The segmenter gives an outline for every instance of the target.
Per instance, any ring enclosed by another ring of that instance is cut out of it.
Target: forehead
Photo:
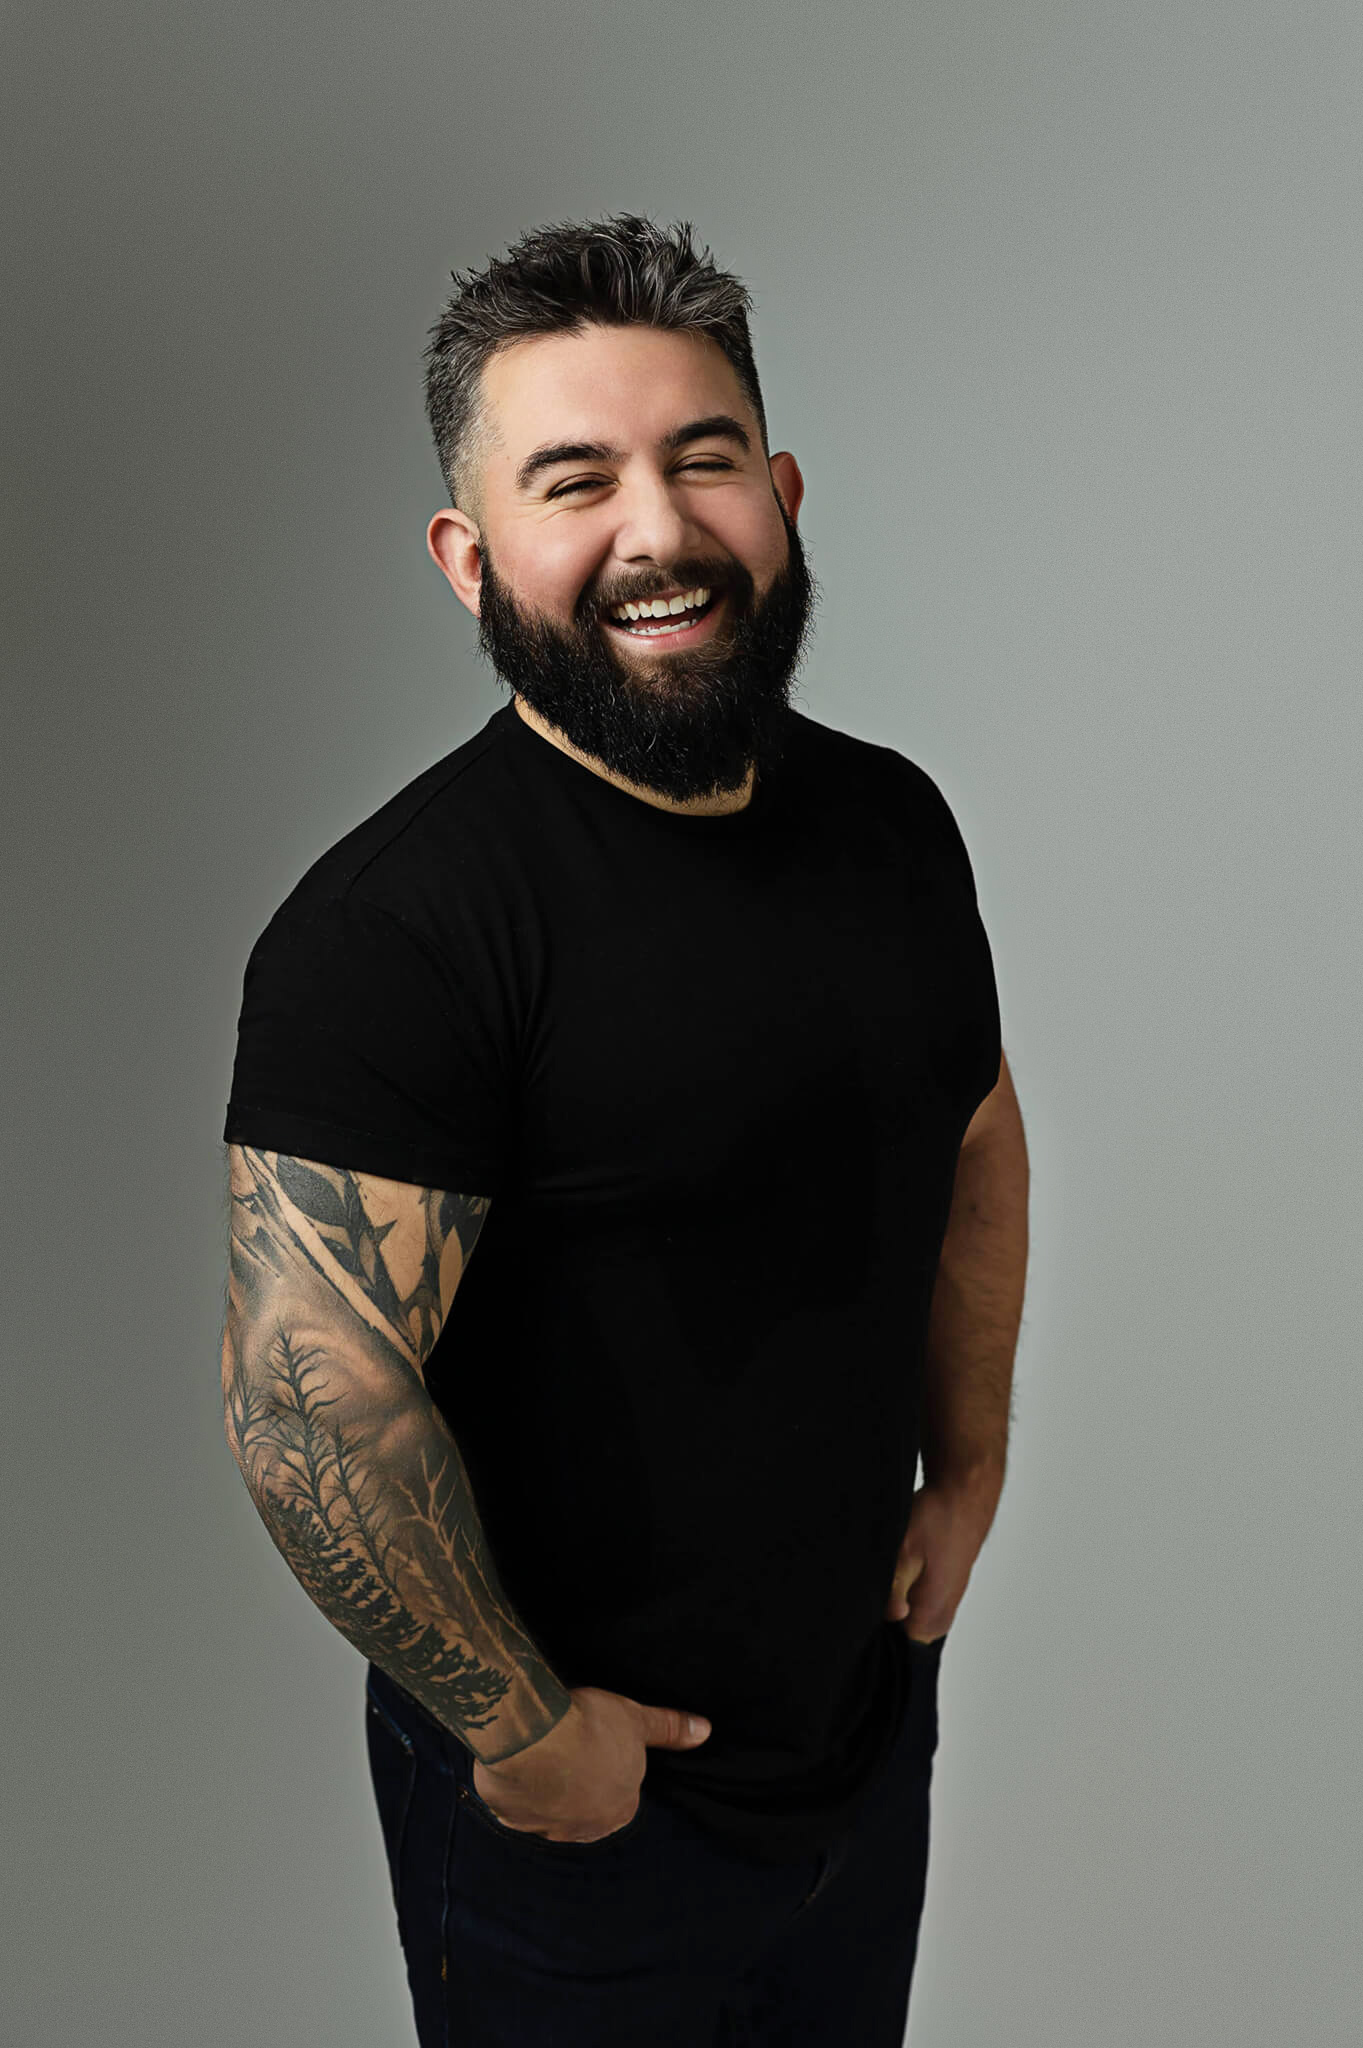
[[[709,336],[664,331],[643,326],[591,327],[579,332],[537,337],[502,348],[484,367],[481,387],[502,462],[512,468],[529,449],[551,440],[607,442],[622,449],[649,445],[685,419],[726,411],[755,422],[751,407],[727,357]]]

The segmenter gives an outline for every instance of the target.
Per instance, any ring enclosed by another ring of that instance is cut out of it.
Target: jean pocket
[[[375,1694],[371,1684],[366,1686],[366,1739],[371,1774],[390,1877],[390,1885],[395,1911],[401,1916],[404,1853],[419,1763],[414,1743]]]
[[[472,1783],[472,1761],[468,1779],[460,1785],[458,1796],[465,1809],[492,1834],[526,1853],[556,1859],[590,1858],[630,1839],[642,1828],[646,1815],[645,1799],[642,1785],[637,1811],[624,1826],[591,1842],[559,1841],[530,1831],[514,1829],[503,1823],[476,1791]]]

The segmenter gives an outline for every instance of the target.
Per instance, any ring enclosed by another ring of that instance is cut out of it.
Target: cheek
[[[584,588],[600,566],[601,550],[584,531],[565,529],[562,533],[546,532],[507,566],[520,596],[560,622],[569,622]]]
[[[736,509],[728,533],[720,536],[733,554],[748,568],[759,588],[765,588],[785,563],[788,551],[785,529],[774,501],[764,501]]]

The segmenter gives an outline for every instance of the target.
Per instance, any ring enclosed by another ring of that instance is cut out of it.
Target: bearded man
[[[369,1756],[420,2042],[472,2048],[706,2048],[739,2041],[900,2048],[925,1888],[939,1656],[1000,1494],[1027,1253],[1027,1156],[969,858],[946,800],[921,766],[795,711],[790,698],[815,595],[796,526],[804,485],[791,452],[770,453],[742,286],[678,227],[621,216],[530,233],[482,272],[459,275],[427,349],[427,407],[451,502],[431,519],[427,541],[512,701],[316,861],[271,920],[248,960],[227,1124],[233,1223],[223,1374],[228,1438],[265,1525],[310,1597],[365,1657]]]

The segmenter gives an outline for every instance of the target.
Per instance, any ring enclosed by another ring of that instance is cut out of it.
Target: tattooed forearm
[[[489,1205],[485,1199],[411,1188],[283,1156],[233,1147],[231,1270],[222,1355],[227,1436],[253,1499],[276,1545],[315,1604],[339,1630],[490,1764],[516,1753],[555,1726],[571,1702],[509,1605],[482,1530],[459,1449],[425,1389],[421,1374]]]

